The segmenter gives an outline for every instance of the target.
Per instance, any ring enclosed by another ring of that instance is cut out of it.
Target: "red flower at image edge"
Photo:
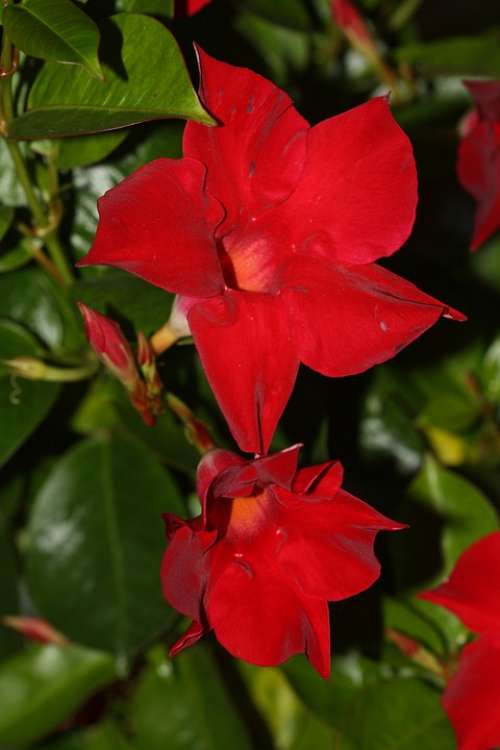
[[[187,522],[170,514],[165,515],[169,544],[162,563],[163,594],[172,606],[194,621],[171,650],[173,656],[212,629],[217,639],[232,655],[261,666],[277,665],[296,653],[305,652],[312,665],[326,678],[330,669],[330,627],[327,601],[341,600],[365,590],[379,577],[380,567],[373,551],[374,538],[379,530],[396,530],[403,527],[341,489],[342,469],[337,461],[297,470],[299,445],[276,454],[251,461],[221,449],[205,454],[198,468],[198,491],[202,506],[201,516]]]
[[[477,205],[471,249],[475,250],[500,228],[500,81],[466,81],[465,84],[475,102],[476,108],[465,120],[464,136],[459,148],[457,169],[459,179],[464,188],[475,198]]]
[[[500,532],[494,532],[471,545],[460,557],[448,581],[430,591],[423,593],[420,597],[447,608],[459,617],[467,627],[479,635],[478,639],[466,646],[461,653],[458,669],[447,685],[443,698],[443,704],[456,733],[460,750],[489,750],[500,745]]]
[[[417,197],[416,175],[410,142],[392,117],[386,98],[378,98],[312,127],[296,112],[288,95],[254,72],[220,63],[199,50],[202,101],[221,125],[211,128],[190,122],[185,128],[183,160],[159,159],[144,166],[99,200],[100,221],[94,245],[81,265],[105,264],[125,269],[164,289],[177,293],[176,316],[185,314],[207,377],[241,450],[265,453],[293,387],[300,361],[327,376],[351,375],[388,359],[444,315],[462,320],[462,316],[372,261],[394,252],[405,241],[413,224]]]
[[[210,3],[213,1],[211,0],[176,0],[176,14],[179,15],[191,16],[197,13]]]

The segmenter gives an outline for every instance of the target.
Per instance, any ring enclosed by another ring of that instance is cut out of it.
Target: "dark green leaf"
[[[162,652],[154,653],[156,663],[143,673],[133,700],[131,718],[135,734],[134,743],[138,750],[201,750],[219,750],[223,748],[235,748],[249,750],[251,746],[242,722],[237,713],[219,673],[217,665],[206,644],[198,644],[196,648],[184,652],[172,662],[166,661]]]
[[[10,537],[7,521],[7,507],[4,511],[4,506],[11,501],[10,495],[19,493],[19,482],[11,482],[0,489],[0,617],[17,613],[19,605],[18,598],[19,594],[18,587],[19,583],[17,566],[12,541]],[[11,629],[0,623],[0,660],[10,654],[20,643],[20,637]]]
[[[14,168],[11,156],[4,138],[0,138],[0,198],[3,205],[14,207],[26,205],[26,198],[18,179]],[[22,156],[26,156],[27,144],[20,144]]]
[[[132,747],[119,730],[111,723],[107,721],[83,731],[75,731],[68,733],[61,739],[43,745],[39,750],[132,750]]]
[[[14,214],[12,207],[6,206],[0,206],[0,240],[2,239],[9,228],[12,222]]]
[[[439,39],[425,43],[415,43],[406,45],[396,51],[396,57],[400,60],[420,67],[424,72],[432,74],[479,75],[487,75],[496,76],[500,75],[500,28],[496,28],[481,36],[469,36]]]
[[[103,48],[114,54],[121,50],[121,60],[109,64],[103,59],[106,79],[104,83],[93,79],[84,69],[70,70],[54,63],[47,63],[37,79],[29,96],[28,112],[13,121],[9,128],[9,135],[16,138],[37,138],[76,135],[115,129],[146,121],[172,117],[193,119],[208,125],[214,122],[202,107],[194,91],[176,42],[168,30],[152,17],[130,14],[120,14],[111,18],[103,31]]]
[[[44,350],[39,343],[27,330],[17,323],[9,320],[0,318],[0,376],[8,372],[7,368],[2,363],[3,360],[7,360],[19,356],[43,356]]]
[[[21,268],[29,263],[33,257],[30,240],[23,238],[17,244],[10,248],[6,248],[5,251],[0,253],[0,273],[6,273]]]
[[[0,666],[0,744],[12,746],[23,745],[41,737],[65,719],[99,688],[113,681],[115,674],[113,659],[109,655],[72,645],[65,647],[47,646],[32,646],[10,658]]]
[[[454,433],[463,431],[470,427],[478,417],[480,405],[478,401],[473,399],[471,395],[460,393],[450,393],[442,392],[429,401],[424,409],[419,416],[419,424],[424,425],[431,425]]]
[[[119,657],[122,668],[126,667],[128,657],[172,622],[172,612],[164,602],[160,589],[159,569],[165,544],[161,513],[167,511],[182,512],[183,508],[175,485],[150,454],[140,443],[128,438],[115,436],[111,439],[88,441],[79,444],[60,461],[43,486],[35,501],[28,528],[27,571],[30,591],[43,616],[71,638],[84,644],[112,651]]]
[[[87,166],[95,163],[103,159],[107,156],[124,141],[128,134],[127,129],[118,131],[86,136],[79,136],[62,139],[59,145],[57,163],[61,170],[66,170],[81,166]]]
[[[273,23],[294,29],[308,29],[311,25],[311,18],[303,0],[275,0],[271,3],[266,0],[242,0],[241,6],[254,14],[259,15]]]
[[[94,76],[102,78],[97,52],[99,41],[99,31],[94,22],[70,0],[26,0],[20,5],[10,5],[5,9],[3,23],[7,34],[16,47],[29,55],[43,59],[83,65]]]

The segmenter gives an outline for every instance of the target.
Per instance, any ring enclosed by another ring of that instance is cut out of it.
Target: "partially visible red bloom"
[[[500,81],[466,81],[465,83],[476,105],[476,110],[465,120],[464,135],[459,148],[457,170],[461,184],[475,199],[477,203],[474,231],[470,249],[475,250],[500,228]]]
[[[467,627],[479,635],[478,639],[463,649],[457,671],[448,684],[443,697],[443,704],[457,735],[460,750],[487,750],[500,745],[500,532],[493,532],[470,546],[461,556],[448,580],[436,588],[420,595],[424,599],[447,608],[457,615]]]
[[[332,15],[337,25],[351,41],[354,45],[362,47],[367,51],[370,49],[376,49],[376,43],[366,23],[359,12],[350,0],[331,0]]]
[[[83,302],[77,302],[78,306],[83,318],[87,339],[99,359],[110,373],[122,383],[128,392],[133,405],[141,415],[145,423],[151,426],[156,422],[150,406],[158,400],[158,393],[149,394],[146,384],[140,377],[134,355],[118,323],[88,307]]]
[[[330,377],[359,373],[395,355],[444,315],[461,319],[461,315],[372,261],[392,254],[406,240],[413,224],[417,198],[416,172],[410,142],[392,117],[386,97],[380,97],[310,128],[283,91],[253,72],[221,63],[199,50],[202,101],[221,125],[209,128],[189,121],[184,134],[184,159],[161,159],[148,163],[99,200],[100,221],[94,245],[81,265],[106,264],[124,269],[178,295],[175,315],[185,314],[210,385],[242,451],[265,453],[291,392],[300,362]]]
[[[190,16],[195,14],[201,10],[213,0],[176,0],[176,4],[177,6],[176,10],[178,14]]]
[[[379,576],[380,567],[373,551],[374,538],[379,530],[396,530],[403,527],[341,489],[342,467],[333,461],[297,471],[299,445],[279,453],[250,461],[222,449],[206,453],[198,468],[198,491],[202,506],[202,514],[193,520],[185,521],[170,514],[164,515],[169,543],[162,565],[163,594],[172,606],[193,620],[187,631],[171,649],[171,656],[194,643],[211,629],[218,640],[232,655],[258,665],[277,665],[296,653],[305,652],[312,665],[326,678],[330,669],[330,632],[327,600],[337,601],[354,595],[369,587]]]

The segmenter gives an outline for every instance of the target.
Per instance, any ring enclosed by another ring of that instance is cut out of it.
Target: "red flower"
[[[457,735],[460,750],[487,750],[500,745],[500,620],[500,532],[494,532],[474,543],[460,557],[449,579],[435,589],[421,594],[422,598],[443,606],[455,613],[479,638],[463,649],[457,671],[447,686],[443,698],[443,704]]]
[[[459,179],[464,188],[474,197],[477,203],[474,231],[470,249],[475,250],[500,228],[500,81],[466,81],[465,84],[476,104],[476,109],[472,117],[467,117],[464,136],[459,148],[457,169]]]
[[[329,377],[358,373],[395,355],[442,316],[463,317],[372,261],[394,252],[405,241],[413,224],[416,202],[416,175],[410,142],[391,116],[386,98],[378,98],[311,128],[297,112],[286,94],[253,72],[221,63],[200,51],[202,100],[222,125],[211,128],[188,122],[184,137],[184,159],[159,159],[141,168],[99,200],[100,221],[94,245],[83,263],[115,265],[179,295],[177,309],[185,314],[210,384],[241,450],[266,452],[278,421],[290,395],[300,361]]]
[[[178,15],[183,15],[190,16],[195,14],[201,10],[213,0],[177,0],[177,6],[176,11]]]
[[[327,600],[337,601],[352,596],[367,588],[378,578],[380,567],[373,553],[374,538],[379,530],[398,530],[401,525],[386,518],[364,503],[341,489],[342,467],[334,461],[297,471],[298,445],[276,454],[250,461],[223,450],[213,450],[203,458],[198,468],[198,491],[202,505],[202,515],[187,522],[167,513],[165,519],[169,544],[162,563],[162,579],[164,595],[171,605],[194,621],[170,652],[172,656],[193,643],[212,628],[220,643],[233,655],[258,665],[277,665],[295,653],[304,652],[321,675],[327,676],[330,668],[330,633]]]

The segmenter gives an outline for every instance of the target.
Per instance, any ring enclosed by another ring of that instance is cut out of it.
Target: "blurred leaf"
[[[15,379],[5,374],[5,369],[0,365],[0,466],[4,464],[44,419],[58,395],[59,384]],[[39,355],[42,351],[40,346],[30,333],[20,325],[8,320],[0,319],[0,359],[18,355]]]
[[[336,747],[334,730],[322,720],[309,711],[305,707],[298,699],[281,672],[277,669],[257,667],[240,661],[240,669],[249,687],[253,699],[257,707],[263,715],[271,730],[276,750],[308,750],[312,748],[319,748]]]
[[[152,17],[130,14],[120,14],[111,18],[103,31],[103,49],[116,56],[118,43],[122,60],[104,61],[106,79],[104,83],[91,78],[84,69],[71,70],[54,63],[47,63],[37,78],[28,100],[28,112],[13,120],[9,126],[9,136],[17,138],[37,138],[76,135],[115,129],[150,120],[172,117],[193,119],[208,125],[214,123],[202,107],[195,93],[175,40],[168,30]]]
[[[31,646],[3,663],[0,667],[0,743],[15,747],[23,745],[41,737],[70,715],[89,697],[98,689],[113,681],[115,674],[113,659],[108,655],[73,645],[62,647],[47,645],[43,646]]]
[[[9,536],[8,529],[4,523],[0,521],[0,617],[18,612],[19,605],[18,598],[18,572],[12,542]],[[10,654],[20,643],[20,638],[13,630],[0,623],[0,660]],[[4,499],[4,492],[0,490],[0,504]]]
[[[162,650],[155,652],[155,664],[144,671],[141,677],[133,700],[130,718],[134,731],[134,745],[139,750],[218,750],[224,748],[236,748],[243,750],[250,750],[251,745],[243,724],[222,680],[215,660],[206,644],[197,644],[196,648],[185,651],[173,661],[166,661]]]
[[[311,19],[306,4],[301,0],[275,0],[271,3],[266,0],[242,0],[238,4],[243,8],[276,24],[295,29],[303,30],[311,27]]]
[[[25,195],[17,177],[7,145],[4,138],[0,138],[0,196],[2,204],[12,207],[23,206],[27,205]],[[20,143],[21,154],[25,156],[27,149],[27,144]]]
[[[424,73],[433,74],[474,75],[487,75],[496,76],[500,75],[500,26],[480,36],[469,36],[440,39],[424,43],[417,43],[409,44],[396,50],[395,54],[397,59],[419,67]]]
[[[0,274],[9,272],[21,268],[29,263],[33,257],[30,240],[22,237],[14,247],[6,248],[4,252],[0,253]]]
[[[5,10],[3,20],[5,30],[14,45],[28,55],[46,60],[79,64],[83,66],[95,77],[102,78],[97,52],[99,41],[99,31],[92,19],[70,0],[25,0],[21,5],[10,5]]]
[[[427,404],[419,416],[419,423],[422,425],[431,425],[450,432],[460,432],[471,426],[478,416],[479,408],[479,403],[471,397],[463,394],[443,392],[434,396]]]
[[[478,252],[471,254],[470,261],[470,271],[485,284],[497,292],[500,292],[500,232],[497,232],[494,236],[483,245]]]
[[[82,325],[74,305],[70,303],[62,290],[44,273],[36,269],[28,269],[0,277],[0,317],[8,318],[24,326],[42,341],[50,349],[55,352],[75,351],[86,345]]]
[[[150,14],[172,18],[174,14],[174,0],[117,0],[117,10],[121,11],[141,13]]]
[[[112,723],[107,721],[83,731],[75,731],[68,733],[62,738],[43,745],[39,750],[132,750],[132,746]]]
[[[57,161],[59,169],[66,170],[81,166],[87,166],[102,160],[107,156],[124,141],[128,134],[128,130],[120,130],[118,131],[108,132],[85,136],[68,137],[61,140],[59,145]]]
[[[484,394],[487,400],[491,401],[495,404],[500,405],[500,334],[494,340],[486,351],[483,364],[481,371],[481,381],[484,388]]]
[[[383,601],[384,624],[385,628],[393,628],[413,638],[427,647],[437,654],[446,653],[446,641],[439,626],[418,607],[415,603],[408,599],[397,599],[386,596]]]
[[[311,44],[310,35],[274,23],[258,15],[243,11],[238,15],[235,25],[236,30],[256,49],[259,55],[265,62],[274,81],[279,84],[286,84],[291,70],[300,72],[305,70],[310,63],[310,50]]]
[[[84,441],[68,452],[51,473],[35,499],[28,527],[28,544],[26,553],[27,575],[30,592],[42,615],[69,637],[86,645],[113,651],[119,659],[121,668],[125,669],[129,657],[172,622],[173,615],[161,595],[159,569],[165,545],[161,513],[165,511],[182,512],[183,508],[177,489],[168,475],[142,445],[129,437],[115,436],[113,438]]]
[[[81,280],[72,286],[71,295],[74,301],[81,301],[102,313],[126,322],[132,327],[130,333],[134,339],[137,332],[142,331],[148,336],[162,326],[169,316],[174,296],[157,287],[125,272],[111,270],[98,278]]]
[[[11,225],[14,216],[14,212],[11,206],[0,206],[0,239],[2,239]]]

